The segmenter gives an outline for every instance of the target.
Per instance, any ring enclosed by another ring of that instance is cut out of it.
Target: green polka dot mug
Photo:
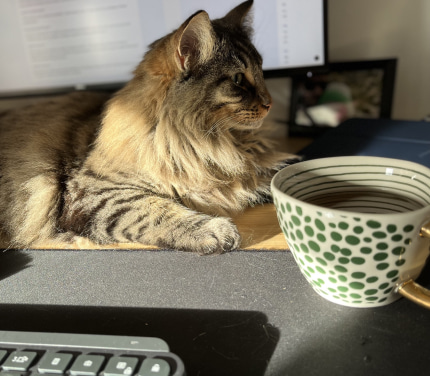
[[[429,255],[430,235],[430,169],[415,163],[393,159],[374,157],[333,157],[300,162],[285,168],[277,173],[272,180],[271,188],[279,222],[290,249],[303,274],[318,294],[332,302],[352,307],[374,307],[389,304],[403,295],[430,309],[430,292],[414,282],[421,272]]]

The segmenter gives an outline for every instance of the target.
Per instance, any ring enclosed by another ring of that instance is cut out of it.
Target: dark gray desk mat
[[[280,375],[429,375],[428,355],[430,348],[430,312],[404,299],[389,306],[372,309],[353,309],[332,304],[316,295],[300,273],[290,252],[238,252],[212,257],[199,257],[191,254],[163,251],[8,251],[0,254],[0,330],[60,331],[111,334],[159,336],[169,343],[171,350],[184,360],[189,375]],[[430,268],[426,267],[420,279],[421,283],[430,288]]]

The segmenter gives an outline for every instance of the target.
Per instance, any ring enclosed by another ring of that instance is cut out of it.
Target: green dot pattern
[[[414,229],[414,225],[399,226],[393,223],[386,224],[376,220],[361,221],[360,218],[344,218],[325,220],[322,212],[317,212],[314,218],[304,212],[303,208],[286,203],[281,205],[275,198],[275,204],[278,208],[277,213],[279,222],[292,252],[303,273],[318,293],[342,304],[361,306],[386,302],[393,290],[394,284],[400,276],[398,268],[407,262],[406,246],[411,243],[411,236]]]

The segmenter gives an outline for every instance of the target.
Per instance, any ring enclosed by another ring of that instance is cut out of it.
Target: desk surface
[[[279,376],[292,375],[428,375],[429,369],[427,354],[430,350],[430,312],[404,299],[380,308],[354,309],[333,304],[318,296],[301,274],[289,251],[239,251],[217,256],[202,257],[191,254],[172,251],[146,251],[104,250],[72,251],[34,250],[30,251],[11,251],[0,253],[0,330],[20,330],[158,336],[166,340],[174,352],[184,360],[189,375]],[[430,288],[430,271],[428,267],[422,274],[421,283]]]

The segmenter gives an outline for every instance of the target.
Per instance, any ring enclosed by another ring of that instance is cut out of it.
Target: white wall
[[[329,53],[331,61],[375,59],[397,57],[398,61],[396,84],[392,116],[396,119],[420,120],[430,113],[430,0],[328,0],[329,34]]]

